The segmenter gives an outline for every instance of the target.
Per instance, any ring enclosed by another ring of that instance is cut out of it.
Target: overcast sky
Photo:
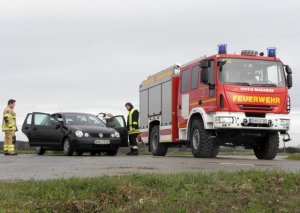
[[[293,109],[300,108],[300,85],[297,86],[300,66],[299,54],[300,48],[300,2],[295,0],[255,0],[251,1],[229,0],[224,1],[216,0],[142,0],[111,0],[107,1],[91,0],[0,0],[0,105],[4,108],[8,99],[13,98],[17,100],[16,112],[18,116],[18,123],[22,123],[26,114],[33,111],[54,112],[61,111],[75,111],[95,113],[102,111],[125,114],[124,103],[131,100],[138,108],[138,90],[140,82],[149,75],[164,69],[176,63],[185,63],[200,56],[216,54],[218,43],[228,43],[228,53],[238,53],[243,49],[251,49],[266,52],[266,48],[275,46],[278,50],[277,55],[285,64],[289,64],[294,72],[294,86],[291,91]]]

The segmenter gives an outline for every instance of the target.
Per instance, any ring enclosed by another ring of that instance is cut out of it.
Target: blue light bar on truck
[[[276,57],[276,48],[274,47],[269,47],[271,48],[267,48],[268,56],[269,57]]]
[[[218,54],[227,54],[227,44],[219,44],[218,47]]]

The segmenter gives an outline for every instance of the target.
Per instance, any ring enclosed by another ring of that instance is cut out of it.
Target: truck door
[[[49,146],[53,147],[60,146],[61,138],[61,128],[62,126],[59,121],[58,121],[53,117],[49,114],[43,113],[32,113],[32,121],[30,127],[26,125],[24,127],[24,130],[27,134],[29,140],[30,146]],[[25,130],[26,127],[27,130]]]
[[[187,68],[181,72],[180,82],[179,89],[178,105],[178,127],[181,128],[185,128],[187,125],[187,121],[189,114],[189,108],[190,96],[189,92],[190,84],[190,68]]]
[[[201,98],[202,106],[207,112],[212,112],[216,110],[217,109],[216,88],[216,80],[215,82],[216,77],[215,66],[216,68],[215,61],[213,60],[204,60],[200,62],[201,66],[201,77],[200,82],[201,80],[199,93],[201,94]]]
[[[119,133],[121,138],[121,142],[120,146],[123,147],[128,147],[128,133],[124,116],[120,115],[118,115],[106,120],[106,125],[109,127],[116,129]]]

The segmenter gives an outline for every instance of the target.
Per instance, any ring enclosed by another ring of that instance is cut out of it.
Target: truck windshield
[[[228,84],[234,84],[248,86],[276,87],[282,87],[286,86],[284,73],[282,63],[274,61],[253,60],[249,59],[241,59],[223,58],[218,60],[219,76],[219,81]]]

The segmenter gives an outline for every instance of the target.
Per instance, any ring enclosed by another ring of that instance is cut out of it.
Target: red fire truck
[[[267,48],[267,55],[250,50],[244,50],[239,54],[227,54],[227,44],[220,44],[218,48],[218,54],[207,57],[205,56],[183,65],[174,65],[149,77],[140,84],[140,128],[143,141],[149,145],[149,149],[154,156],[165,156],[169,147],[186,145],[191,148],[193,156],[207,158],[216,157],[220,146],[242,146],[246,149],[253,149],[257,159],[275,159],[279,144],[279,134],[283,135],[283,141],[289,141],[290,137],[288,133],[290,126],[290,119],[288,115],[291,107],[288,89],[292,87],[292,72],[289,66],[282,63],[280,59],[276,57],[276,48]]]

